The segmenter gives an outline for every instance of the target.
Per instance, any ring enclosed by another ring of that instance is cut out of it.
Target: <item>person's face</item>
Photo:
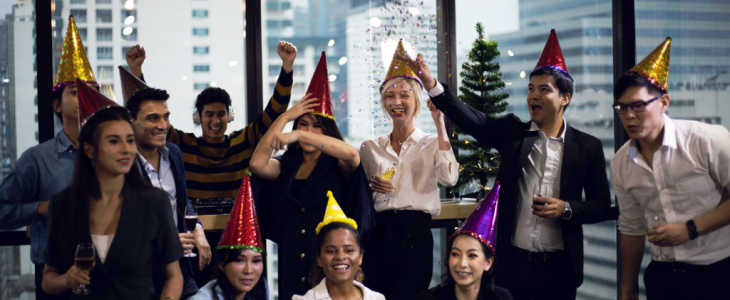
[[[166,102],[162,100],[146,100],[141,103],[139,110],[133,121],[134,128],[137,144],[143,148],[158,148],[164,146],[170,123],[169,118],[170,114],[168,110]]]
[[[528,87],[527,103],[531,120],[540,125],[547,123],[551,123],[561,118],[563,112],[561,108],[569,104],[571,94],[560,95],[557,85],[553,76],[548,74],[532,76]]]
[[[264,266],[263,257],[261,253],[248,249],[241,251],[237,259],[221,267],[226,277],[237,292],[242,293],[247,293],[252,290],[259,280],[262,274]]]
[[[663,127],[663,115],[669,107],[669,96],[666,94],[649,103],[640,107],[632,108],[628,107],[617,112],[619,117],[629,137],[634,140],[643,141],[653,140],[658,137]],[[627,88],[618,100],[617,98],[617,104],[629,104],[642,102],[646,103],[657,96],[649,93],[647,88],[643,86],[635,86]]]
[[[299,118],[297,124],[295,124],[295,129],[298,130],[306,131],[319,134],[323,134],[323,131],[320,122],[318,118],[311,114],[306,114]],[[299,142],[300,146],[304,152],[309,153],[314,152],[318,150],[315,146],[310,144]]]
[[[450,274],[456,285],[463,287],[481,284],[483,273],[491,268],[493,261],[492,257],[487,259],[480,242],[476,239],[470,236],[464,235],[458,235],[455,239],[449,253],[448,263]]]
[[[317,263],[322,269],[329,282],[338,283],[351,282],[359,272],[363,257],[361,250],[352,231],[344,228],[339,228],[328,232],[320,251],[319,257],[317,259]]]
[[[203,136],[206,140],[214,142],[222,142],[226,133],[229,116],[229,111],[225,104],[221,102],[215,102],[204,105],[200,115],[201,124]]]
[[[132,127],[127,121],[116,120],[101,123],[97,129],[98,133],[98,138],[96,148],[89,144],[84,144],[84,153],[91,159],[98,174],[103,173],[115,176],[128,173],[134,160],[137,149],[136,150],[135,136]]]
[[[417,101],[416,92],[406,80],[402,80],[398,82],[385,87],[380,100],[383,101],[383,107],[394,122],[407,122],[413,120],[417,112]]]
[[[60,114],[63,119],[70,120],[78,120],[79,116],[79,112],[78,95],[77,87],[75,83],[63,87],[60,99],[53,99],[52,105],[55,112]],[[99,90],[97,86],[90,83],[86,83],[89,87],[94,89],[97,91]]]

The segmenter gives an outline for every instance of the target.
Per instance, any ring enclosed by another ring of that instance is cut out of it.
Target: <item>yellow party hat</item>
[[[654,84],[658,88],[664,92],[667,92],[670,61],[670,55],[671,37],[667,37],[664,42],[663,42],[638,64],[629,70],[628,72],[633,72],[641,76],[646,78]]]
[[[355,220],[347,217],[335,199],[331,190],[327,192],[328,201],[323,220],[319,223],[315,229],[315,231],[318,235],[322,227],[323,227],[331,223],[338,222],[347,224],[351,226],[355,229],[357,229],[357,224]]]
[[[57,72],[54,84],[53,91],[67,85],[73,84],[77,78],[81,80],[98,86],[91,68],[80,36],[77,29],[73,16],[69,16],[69,21],[59,62],[57,68]]]
[[[382,88],[389,80],[397,78],[406,78],[414,80],[423,88],[423,84],[417,75],[409,65],[406,59],[409,59],[409,56],[405,50],[403,43],[403,39],[399,40],[399,41],[392,60],[385,78],[382,83],[380,88]]]

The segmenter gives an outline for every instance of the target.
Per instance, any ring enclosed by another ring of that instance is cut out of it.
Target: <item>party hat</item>
[[[477,205],[471,215],[467,218],[463,224],[451,237],[452,239],[460,234],[467,234],[477,239],[489,248],[494,256],[496,253],[496,231],[497,213],[499,198],[500,183],[496,182],[494,186],[487,196]]]
[[[104,95],[94,89],[89,87],[84,81],[77,79],[75,82],[78,94],[79,114],[79,119],[81,126],[96,112],[104,108],[111,106],[118,106],[118,104]]]
[[[569,73],[558,40],[555,29],[551,29],[549,37],[545,45],[541,55],[535,69],[546,67],[550,68],[555,69],[563,73],[572,79],[572,77]]]
[[[384,80],[381,84],[381,91],[385,84],[390,80],[397,78],[406,78],[414,80],[423,88],[423,84],[417,75],[409,65],[407,61],[409,57],[403,45],[403,39],[399,40],[399,41],[392,60]]]
[[[319,223],[315,229],[315,233],[319,234],[321,228],[331,223],[335,222],[339,222],[347,224],[351,226],[355,229],[358,229],[357,224],[355,220],[347,217],[335,199],[331,190],[327,192],[328,201],[326,210],[322,221]]]
[[[307,93],[312,95],[310,96],[319,99],[319,104],[314,113],[334,120],[331,96],[329,87],[327,66],[325,53],[323,50],[321,56],[306,92]]]
[[[118,66],[122,88],[123,94],[123,98],[125,103],[138,91],[148,87],[144,82],[125,68],[121,66]]]
[[[69,21],[61,55],[57,68],[56,78],[54,84],[53,91],[73,83],[77,79],[93,84],[98,86],[86,55],[85,49],[83,45],[82,40],[78,32],[73,16],[69,16]]]
[[[663,42],[638,64],[629,70],[628,72],[633,72],[647,79],[658,88],[664,92],[667,92],[670,60],[670,55],[671,37],[667,37]]]
[[[251,187],[249,174],[244,174],[236,201],[232,209],[227,223],[222,236],[216,248],[217,249],[236,249],[240,250],[247,249],[253,250],[257,252],[263,252],[264,246],[258,220]]]

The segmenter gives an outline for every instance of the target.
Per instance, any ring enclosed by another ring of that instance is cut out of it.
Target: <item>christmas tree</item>
[[[462,101],[490,117],[494,117],[498,114],[504,112],[508,104],[505,100],[508,96],[504,91],[505,84],[502,80],[499,63],[494,62],[500,54],[496,41],[489,41],[485,38],[482,24],[477,22],[476,27],[478,36],[473,43],[473,47],[468,54],[468,60],[462,64],[462,70],[460,74],[462,78],[459,97]],[[457,159],[460,164],[460,174],[458,183],[453,190],[462,195],[476,192],[480,194],[484,190],[489,179],[496,176],[500,161],[499,154],[495,151],[483,147],[470,136],[463,133],[458,127],[454,126],[454,130],[451,134],[451,144],[455,147],[458,154]],[[490,129],[486,128],[484,130],[499,130],[494,128]]]

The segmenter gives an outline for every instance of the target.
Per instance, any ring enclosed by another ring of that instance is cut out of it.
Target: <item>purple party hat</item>
[[[460,234],[466,234],[475,238],[481,242],[489,248],[492,254],[496,256],[496,231],[497,213],[499,198],[499,192],[501,186],[499,182],[495,182],[495,184],[489,193],[475,208],[471,215],[467,218],[463,224],[451,237],[451,240]]]

